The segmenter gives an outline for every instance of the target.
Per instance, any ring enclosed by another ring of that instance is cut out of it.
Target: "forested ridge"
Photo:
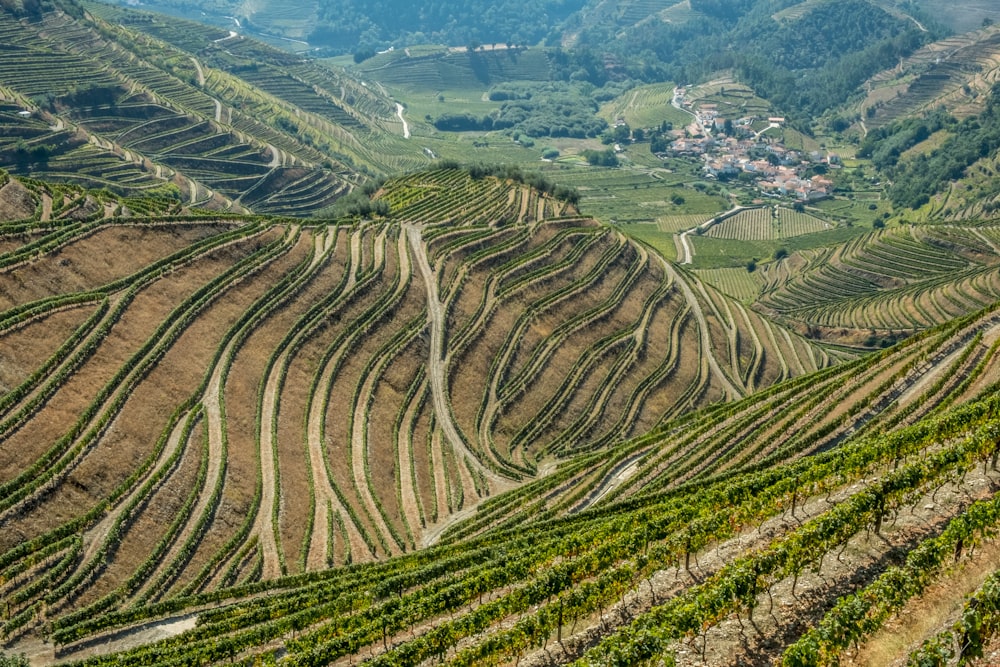
[[[585,0],[544,0],[540,2],[520,0],[455,2],[451,0],[441,0],[416,3],[405,0],[359,0],[345,3],[320,0],[318,14],[319,24],[308,40],[317,45],[350,50],[354,44],[375,45],[398,42],[414,44],[425,43],[443,43],[459,45],[497,43],[534,44],[548,37],[554,28],[584,5]]]
[[[960,178],[967,169],[979,160],[991,157],[1000,147],[1000,85],[994,85],[984,110],[978,115],[959,121],[940,110],[922,118],[905,119],[869,134],[861,148],[860,155],[871,158],[892,182],[888,195],[896,206],[916,209],[927,203],[932,196],[948,188],[951,182]],[[902,153],[940,131],[947,132],[947,138],[940,146],[929,152],[919,152],[907,159],[901,159]]]

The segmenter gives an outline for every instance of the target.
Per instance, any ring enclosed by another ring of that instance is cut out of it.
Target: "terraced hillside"
[[[769,266],[764,277],[761,304],[784,317],[830,331],[842,328],[883,332],[913,332],[975,311],[1000,299],[1000,256],[997,245],[1000,228],[994,223],[908,226],[878,231],[859,237],[840,247],[800,253],[788,261]]]
[[[15,3],[0,12],[0,38],[6,46],[0,57],[0,164],[18,174],[110,190],[126,196],[170,196],[191,206],[307,217],[327,208],[365,178],[360,172],[383,173],[426,163],[419,149],[404,141],[394,105],[384,96],[347,77],[229,32],[108,6],[92,5],[90,14],[68,0],[61,7],[35,16],[22,16]]]
[[[880,73],[866,83],[867,97],[860,105],[859,111],[864,112],[864,124],[866,128],[878,127],[894,120],[932,110],[942,105],[960,117],[979,113],[990,89],[1000,75],[1000,26],[990,25],[976,30],[929,44],[895,66]]]
[[[7,646],[40,662],[101,665],[279,662],[283,664],[580,664],[821,665],[850,657],[876,664],[960,653],[971,659],[989,643],[997,621],[996,588],[1000,421],[1000,316],[995,306],[918,335],[886,351],[773,385],[748,398],[672,418],[631,440],[588,453],[586,430],[565,445],[566,461],[543,461],[538,476],[500,494],[515,469],[558,442],[543,429],[513,457],[467,428],[466,393],[485,411],[519,381],[532,393],[560,357],[518,324],[534,302],[532,322],[572,347],[593,313],[588,303],[556,323],[559,296],[575,289],[607,300],[644,256],[605,229],[561,211],[548,220],[530,215],[559,205],[522,188],[487,179],[464,185],[492,198],[495,224],[462,224],[460,197],[438,207],[449,224],[416,222],[432,191],[456,192],[467,175],[441,171],[390,184],[383,194],[396,212],[392,222],[316,227],[246,223],[166,222],[98,227],[4,271],[5,349],[21,349],[21,376],[6,376],[4,454],[24,474],[5,481],[4,553],[1,557]],[[631,293],[644,295],[630,321],[654,320],[671,307],[657,276],[683,299],[692,279],[660,267],[641,270]],[[458,493],[469,510],[428,532],[432,547],[361,565],[383,549],[397,553],[391,525],[404,543],[433,507],[443,516]],[[86,262],[86,247],[118,238],[138,249],[120,268]],[[470,351],[489,342],[502,369],[480,372]],[[46,453],[28,431],[68,429]],[[586,283],[587,268],[609,260],[608,284]],[[653,356],[660,330],[650,325],[637,366]],[[631,382],[626,373],[583,399],[600,407],[603,392]],[[615,324],[591,338],[596,346],[614,338]],[[440,456],[437,476],[428,476],[427,460]],[[684,346],[685,327],[665,327]],[[100,465],[114,448],[118,466]],[[9,540],[13,529],[33,539]],[[5,346],[15,338],[37,344]]]
[[[241,585],[394,556],[430,545],[488,498],[541,477],[551,482],[557,463],[645,432],[664,419],[829,365],[829,354],[715,292],[612,229],[578,215],[571,206],[525,185],[452,168],[390,180],[378,194],[390,210],[387,218],[304,225],[261,218],[102,217],[121,210],[110,205],[83,219],[57,215],[49,189],[18,184],[36,221],[13,221],[0,228],[0,335],[5,352],[0,379],[0,583],[6,640],[53,631],[61,640],[78,637],[100,617]]]

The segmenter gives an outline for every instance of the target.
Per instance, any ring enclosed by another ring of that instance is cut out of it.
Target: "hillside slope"
[[[739,308],[559,202],[516,183],[446,169],[390,182],[381,193],[393,213],[381,222],[304,226],[235,218],[224,221],[154,219],[128,224],[6,225],[3,282],[3,348],[18,351],[4,366],[1,578],[6,646],[41,661],[94,665],[278,660],[287,666],[348,663],[549,664],[766,664],[828,664],[932,589],[958,606],[1000,562],[990,540],[1000,515],[997,472],[1000,319],[995,306],[923,333],[883,352],[771,385],[816,352],[772,324],[735,331],[735,340],[784,340],[794,347],[763,346],[753,367],[728,346],[721,315]],[[941,614],[892,654],[903,657],[955,619]],[[743,392],[749,367],[761,390],[742,401],[714,402]],[[112,264],[93,260],[95,246],[123,259]],[[954,581],[951,560],[968,573]]]
[[[393,102],[356,81],[228,31],[97,5],[90,14],[68,0],[61,8],[33,14],[13,4],[0,10],[0,34],[6,47],[0,55],[0,164],[18,174],[106,189],[128,196],[160,196],[211,209],[304,216],[321,212],[365,178],[361,172],[382,173],[427,162],[418,148],[404,141]]]
[[[549,473],[557,463],[649,430],[663,419],[826,366],[832,361],[824,351],[727,299],[610,228],[578,215],[569,205],[517,182],[450,169],[388,181],[378,196],[388,205],[389,218],[304,225],[256,218],[105,218],[100,207],[89,217],[6,223],[0,260],[0,336],[9,351],[0,376],[0,561],[7,639],[181,596],[392,556],[430,545],[486,498]]]

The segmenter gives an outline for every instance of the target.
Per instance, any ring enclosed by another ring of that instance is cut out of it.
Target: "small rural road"
[[[680,264],[688,265],[692,263],[693,252],[687,237],[691,230],[688,230],[683,232],[679,235],[680,245],[682,251],[682,255],[679,259]]]
[[[374,494],[369,477],[368,435],[369,427],[369,407],[374,400],[376,384],[381,381],[384,368],[392,359],[392,353],[380,353],[361,386],[357,391],[352,422],[351,441],[351,458],[352,474],[356,483],[355,491],[367,508],[367,513],[376,529],[387,538],[391,538],[393,532]],[[410,259],[406,249],[406,239],[400,236],[398,240],[397,253],[400,262],[397,282],[390,298],[393,303],[401,298],[407,287],[406,277],[411,273]],[[380,236],[380,244],[383,248],[387,241],[385,236]],[[376,259],[376,264],[384,267],[384,261]]]
[[[197,82],[199,87],[204,87],[205,83],[205,77],[203,69],[200,63],[193,55],[190,59],[194,65],[197,73]]]
[[[689,234],[698,230],[706,231],[714,225],[750,207],[740,206],[734,206],[733,208],[725,212],[715,216],[703,223],[685,231],[679,234],[679,240],[682,251],[682,256],[678,258],[678,264],[691,264],[694,252],[688,239]]]
[[[213,500],[211,490],[217,486],[225,475],[224,464],[224,443],[222,399],[223,388],[222,379],[229,369],[232,357],[236,342],[230,341],[212,371],[209,382],[201,399],[201,403],[208,433],[208,464],[204,484],[187,522],[163,557],[162,562],[167,563],[181,562],[184,547],[191,537],[200,518],[211,514],[215,508],[210,504]],[[151,576],[136,592],[137,596],[149,593],[149,587],[154,581]],[[183,431],[185,420],[181,420],[170,437],[171,441]]]
[[[314,532],[311,540],[307,563],[308,569],[325,569],[327,561],[327,545],[330,538],[328,508],[343,518],[351,553],[364,553],[369,549],[346,509],[340,501],[328,472],[326,461],[326,444],[323,438],[323,426],[326,416],[325,408],[334,374],[343,355],[342,351],[334,355],[317,373],[317,388],[312,397],[307,414],[307,443],[316,499],[314,511]],[[350,257],[347,269],[348,277],[341,294],[348,295],[357,283],[358,270],[361,263],[361,232],[351,234]],[[323,252],[332,252],[334,235],[330,233]]]
[[[413,224],[404,224],[414,257],[427,288],[428,323],[430,331],[430,347],[428,363],[428,373],[436,416],[443,432],[458,456],[467,458],[471,466],[493,482],[504,483],[508,481],[486,467],[468,447],[457,429],[451,411],[447,393],[446,372],[444,354],[444,326],[446,317],[443,305],[440,301],[436,274],[431,267],[422,241],[421,230]]]
[[[673,94],[671,102],[671,106],[678,110],[691,116],[694,123],[698,125],[699,128],[704,129],[701,124],[700,120],[697,115],[682,106],[679,97],[679,87],[674,87]]]
[[[267,166],[273,169],[281,166],[282,162],[282,153],[277,147],[272,144],[268,143],[266,145],[272,154],[272,158]]]
[[[599,501],[623,482],[632,477],[638,469],[639,465],[648,452],[644,450],[628,457],[621,461],[605,475],[600,484],[593,489],[584,500],[570,510],[570,514],[575,514],[587,509]]]
[[[41,195],[42,203],[42,211],[40,221],[45,222],[50,221],[52,217],[53,201],[51,196],[43,192]]]
[[[396,114],[401,122],[403,126],[403,134],[404,138],[409,139],[411,135],[408,124],[403,115],[404,109],[403,105],[397,102],[395,106],[396,106]]]
[[[432,546],[438,542],[445,531],[452,526],[472,516],[475,512],[478,504],[467,507],[450,515],[438,524],[428,529],[421,539],[421,548],[427,548]]]
[[[262,494],[252,533],[257,535],[263,559],[262,578],[266,580],[277,578],[283,575],[278,543],[280,504],[280,493],[278,477],[278,444],[276,439],[280,394],[286,368],[293,350],[293,341],[289,341],[269,369],[260,406],[260,436],[258,444],[260,457]],[[318,268],[325,257],[325,253],[316,252],[305,274],[310,275]]]
[[[723,386],[724,390],[730,398],[736,399],[742,396],[741,392],[734,386],[719,364],[712,349],[712,344],[707,321],[699,301],[688,283],[669,261],[660,257],[665,270],[680,288],[696,319],[701,333],[701,343],[711,372],[715,374]]]

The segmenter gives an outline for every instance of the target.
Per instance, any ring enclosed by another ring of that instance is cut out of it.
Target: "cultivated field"
[[[59,253],[74,262],[77,288],[118,279],[133,297],[79,303],[80,311],[39,315],[61,318],[51,331],[72,331],[80,343],[105,326],[115,330],[61,383],[38,382],[25,396],[51,390],[54,405],[78,374],[98,374],[130,345],[157,358],[133,387],[137,393],[168,367],[190,401],[149,407],[112,389],[122,408],[93,433],[92,444],[37,459],[41,474],[71,458],[43,495],[26,488],[36,521],[49,521],[51,532],[8,547],[1,560],[8,640],[40,662],[103,665],[278,662],[285,665],[367,664],[641,664],[826,664],[872,653],[884,660],[922,660],[943,650],[971,656],[991,641],[996,613],[997,448],[1000,317],[993,307],[912,338],[897,347],[764,388],[752,396],[670,419],[629,441],[551,461],[517,485],[507,474],[531,459],[487,448],[465,425],[466,374],[490,382],[480,413],[520,381],[531,393],[532,364],[550,366],[574,337],[565,320],[550,331],[566,331],[557,351],[540,342],[529,355],[500,339],[513,330],[528,344],[531,328],[504,327],[494,343],[509,370],[455,369],[456,355],[489,341],[476,333],[478,320],[505,317],[492,300],[514,302],[518,291],[548,300],[535,326],[541,327],[573,284],[571,254],[581,258],[580,282],[594,262],[611,261],[606,273],[623,276],[642,254],[617,251],[606,260],[588,258],[601,248],[625,248],[607,230],[581,219],[461,227],[417,224],[313,228],[237,225],[223,232],[203,223],[101,228],[92,238],[125,234],[147,253],[115,272],[85,263],[76,238]],[[717,298],[690,275],[670,279],[749,324],[752,339],[785,340],[795,352],[781,358],[790,375],[806,371],[817,352],[746,308]],[[186,352],[209,360],[200,385],[194,359],[116,329],[136,314],[177,313],[177,320],[142,319],[157,332],[176,332]],[[423,549],[373,563],[326,569],[349,559],[366,560],[411,528],[456,508],[467,507],[422,536]],[[80,512],[98,488],[117,489],[87,517],[64,524],[41,509]],[[113,443],[135,467],[86,476]],[[131,276],[167,261],[171,269],[145,273],[165,298],[155,303]],[[24,356],[55,360],[75,347],[55,340]],[[142,429],[158,444],[142,453],[124,435]],[[693,323],[676,319],[665,327],[675,345]],[[394,205],[401,213],[420,181],[411,176]],[[426,186],[455,185],[455,173],[425,175]],[[234,284],[226,276],[242,262],[256,273]],[[905,641],[891,644],[882,628],[905,626]],[[46,426],[26,416],[5,435]],[[608,382],[584,400],[600,403],[616,384]],[[286,291],[297,294],[277,308],[263,306]],[[196,313],[174,306],[171,299],[203,304]],[[51,257],[45,254],[23,268],[40,272]],[[49,631],[59,653],[33,637]],[[66,294],[66,276],[46,291]],[[212,299],[209,284],[233,298]],[[312,332],[333,329],[326,345]],[[184,256],[165,252],[167,236]],[[352,308],[375,317],[346,319]],[[184,290],[197,273],[202,287]],[[919,616],[926,608],[956,611]]]
[[[972,312],[992,303],[1000,296],[1000,284],[996,269],[1000,258],[997,251],[998,232],[995,224],[965,225],[906,226],[860,236],[843,246],[814,252],[794,271],[783,276],[778,270],[770,271],[761,303],[777,313],[818,327],[868,329],[875,331],[911,332]]]
[[[977,113],[987,99],[990,88],[1000,77],[1000,27],[992,25],[930,44],[907,58],[898,66],[875,75],[866,85],[868,96],[859,106],[859,111],[864,113],[866,128],[878,127],[897,119],[942,106],[961,117]]]
[[[383,560],[435,544],[488,498],[544,477],[556,462],[603,450],[670,418],[831,364],[829,354],[732,301],[610,228],[578,215],[573,207],[518,183],[444,170],[390,180],[376,196],[390,207],[388,219],[309,225],[252,218],[110,218],[122,205],[107,206],[83,221],[62,215],[72,203],[52,208],[53,189],[21,186],[31,217],[0,227],[0,334],[6,354],[0,372],[0,568],[6,642],[50,632],[58,643],[75,642],[126,618],[286,576],[314,577],[331,567]],[[0,198],[17,202],[9,181]],[[478,519],[462,531],[478,532],[487,525]]]
[[[361,168],[376,173],[409,169],[428,162],[420,147],[406,141],[394,104],[383,93],[321,66],[226,31],[106,5],[92,5],[93,14],[75,17],[58,10],[45,12],[38,22],[20,21],[6,11],[0,14],[0,38],[7,47],[0,54],[5,86],[0,92],[0,163],[15,173],[56,181],[70,181],[132,197],[168,196],[186,205],[212,209],[307,217],[325,211],[362,180]]]
[[[742,211],[709,228],[705,235],[714,238],[741,240],[773,240],[787,238],[829,230],[833,228],[831,224],[810,214],[778,206],[772,207],[760,207]]]

